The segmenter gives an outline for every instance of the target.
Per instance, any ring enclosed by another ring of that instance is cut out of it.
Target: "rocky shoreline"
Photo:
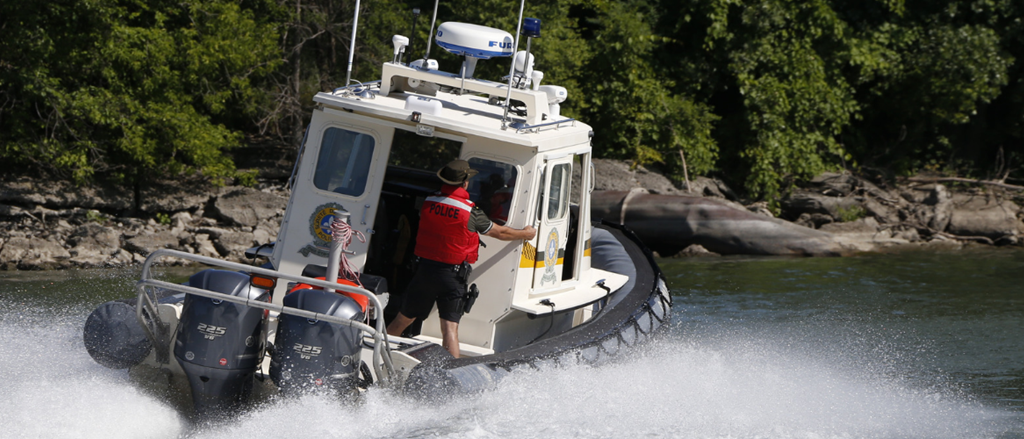
[[[131,266],[140,264],[149,253],[162,247],[239,262],[249,262],[244,255],[245,249],[274,241],[288,201],[283,181],[279,175],[252,188],[236,186],[214,187],[200,181],[167,181],[137,190],[113,187],[77,187],[69,183],[19,178],[0,183],[0,270],[37,270]],[[595,191],[623,191],[628,197],[620,201],[622,210],[630,199],[634,204],[646,198],[635,194],[667,195],[681,198],[655,198],[659,204],[669,200],[692,201],[692,197],[703,197],[702,206],[712,205],[777,225],[785,221],[808,229],[835,242],[837,255],[936,245],[957,247],[971,243],[1000,246],[1024,246],[1024,213],[1017,203],[1024,203],[1024,193],[997,187],[949,186],[936,182],[907,182],[891,188],[848,174],[824,174],[783,199],[780,217],[775,219],[763,203],[743,203],[720,181],[701,177],[690,183],[689,191],[677,187],[657,173],[619,161],[595,160],[596,176]],[[684,244],[657,249],[665,256],[724,254],[792,254],[735,245],[717,247],[725,250],[714,252],[708,250],[715,242],[698,230],[690,230],[677,241]],[[623,209],[616,219],[630,225],[636,214],[628,217]],[[730,229],[724,218],[720,229]],[[713,214],[703,222],[716,221]]]
[[[0,183],[0,270],[35,270],[129,266],[139,264],[155,249],[167,248],[245,263],[244,251],[252,246],[275,241],[287,202],[287,194],[282,183],[264,183],[258,188],[236,187],[214,187],[197,182],[186,183],[166,182],[153,186],[137,197],[129,190],[114,188],[79,188],[65,182],[44,182],[27,178]],[[178,265],[184,261],[171,261]]]
[[[727,246],[726,254],[848,255],[858,253],[936,248],[953,249],[969,245],[1024,246],[1024,188],[990,182],[956,182],[946,186],[939,177],[922,176],[889,183],[880,178],[871,180],[846,173],[824,173],[781,199],[780,213],[776,219],[764,202],[750,203],[740,199],[721,181],[702,177],[691,182],[689,191],[677,187],[658,174],[642,169],[632,170],[621,162],[594,160],[600,177],[595,190],[616,190],[674,196],[704,197],[704,204],[714,203],[753,213],[767,222],[792,224],[824,233],[834,245],[835,251],[793,251],[777,244],[778,250],[765,250],[749,243]],[[677,218],[687,215],[687,222],[692,223],[694,214],[714,217],[701,220],[733,231],[731,236],[718,235],[719,241],[734,241],[746,238],[739,230],[744,227],[735,214],[708,213],[708,208],[696,212],[683,210]],[[662,252],[666,256],[695,256],[715,254],[699,245],[692,245],[679,252]],[[765,241],[792,235],[792,227],[768,227],[768,232],[778,236],[763,237]],[[706,228],[694,231],[687,238],[697,242],[701,236],[715,233]],[[663,211],[666,198],[661,197],[652,208]],[[766,231],[763,224],[749,231],[748,235]],[[629,216],[621,215],[626,225],[630,226]],[[638,221],[633,229],[646,227]]]

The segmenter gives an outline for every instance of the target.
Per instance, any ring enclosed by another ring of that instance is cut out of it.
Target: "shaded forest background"
[[[925,172],[1014,183],[1024,181],[1024,77],[1024,4],[1015,0],[540,0],[527,3],[525,16],[541,18],[544,31],[532,46],[545,83],[563,85],[570,91],[561,113],[584,120],[596,128],[594,146],[597,157],[631,159],[658,167],[675,179],[683,179],[682,150],[691,175],[717,176],[750,197],[775,201],[796,183],[827,170],[844,170],[888,178]],[[355,3],[348,0],[51,0],[0,2],[0,169],[7,175],[28,173],[89,183],[99,180],[137,186],[154,177],[199,174],[214,180],[254,181],[254,174],[237,170],[230,151],[251,143],[297,146],[312,108],[312,95],[344,85]],[[391,35],[402,34],[414,39],[407,60],[424,55],[433,1],[369,0],[362,2],[352,78],[364,81],[379,79],[380,64],[391,59]],[[515,31],[518,0],[449,0],[440,4],[437,22],[464,21]],[[496,80],[508,69],[507,61],[481,63],[476,76]],[[448,70],[456,70],[459,59],[434,46],[429,53]]]

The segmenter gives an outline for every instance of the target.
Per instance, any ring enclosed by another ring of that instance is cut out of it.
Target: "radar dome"
[[[451,53],[481,59],[488,59],[494,57],[512,56],[514,40],[510,33],[497,29],[473,24],[456,22],[447,22],[439,25],[435,40],[439,46]]]

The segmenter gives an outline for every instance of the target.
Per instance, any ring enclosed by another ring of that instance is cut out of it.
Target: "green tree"
[[[881,167],[907,174],[924,168],[1003,179],[1020,178],[1024,160],[1024,66],[1015,60],[1024,56],[1024,6],[1009,0],[807,0],[541,0],[528,3],[525,15],[543,20],[542,36],[531,44],[545,83],[565,86],[570,94],[561,111],[595,126],[595,154],[660,164],[675,177],[681,176],[680,150],[685,153],[691,173],[716,174],[755,197],[777,199],[792,184],[827,169]],[[235,169],[225,152],[247,140],[267,136],[289,142],[299,137],[312,109],[314,93],[344,86],[355,2],[320,0],[154,0],[60,0],[53,2],[7,2],[0,4],[0,164],[13,168],[51,169],[82,181],[99,175],[136,183],[157,174],[199,171],[210,177],[232,176]],[[434,2],[426,0],[362,1],[352,79],[373,81],[391,55],[391,35],[404,34],[413,40],[407,60],[423,57]],[[504,0],[454,0],[440,4],[437,23],[462,20],[515,32],[520,2]],[[481,62],[476,76],[495,81],[508,73],[508,61]],[[457,70],[461,59],[434,47],[430,53],[447,70]],[[412,33],[412,8],[420,8],[419,24]]]
[[[910,173],[922,168],[955,170],[959,163],[966,161],[966,174],[995,157],[994,147],[1008,140],[1006,135],[1021,137],[1004,128],[1021,125],[1010,121],[1022,116],[1020,105],[1004,99],[1005,113],[988,112],[989,103],[993,102],[1010,82],[1020,83],[1020,69],[1010,70],[1014,59],[1006,50],[1017,45],[1007,44],[1006,37],[1020,38],[1012,29],[1020,30],[1019,18],[1011,17],[1011,3],[978,1],[970,2],[945,1],[909,4],[905,13],[861,25],[855,35],[858,46],[849,53],[853,68],[849,76],[858,88],[858,100],[863,103],[863,119],[853,124],[846,134],[852,151],[865,163],[890,168],[897,172]],[[1003,114],[1015,114],[1002,129],[995,127],[989,119]],[[988,126],[1001,131],[1002,135],[991,136]]]
[[[78,0],[62,2],[5,2],[0,69],[0,94],[8,104],[1,108],[3,123],[15,127],[0,134],[0,155],[9,163],[28,163],[85,181],[97,174],[138,184],[153,175],[198,170],[211,177],[233,176],[234,165],[222,152],[238,145],[243,135],[226,124],[238,124],[241,116],[254,116],[261,93],[252,88],[251,79],[270,72],[277,64],[274,26],[256,21],[253,12],[234,2],[217,0],[159,1]]]
[[[656,5],[643,2],[622,2],[598,1],[589,3],[576,11],[584,19],[583,32],[592,46],[579,82],[588,85],[581,93],[583,101],[580,111],[585,120],[597,127],[594,143],[597,154],[609,157],[631,158],[640,163],[660,162],[668,166],[669,172],[681,180],[683,172],[679,151],[685,151],[690,172],[707,173],[715,168],[718,152],[717,142],[712,138],[712,131],[718,116],[714,115],[711,107],[697,100],[660,65],[656,54],[665,47],[678,48],[679,41],[656,33],[654,28],[662,13]]]
[[[721,169],[726,179],[743,185],[749,194],[772,199],[782,194],[792,183],[829,169],[881,163],[908,171],[934,163],[938,154],[948,163],[953,153],[972,149],[952,144],[949,136],[974,119],[978,110],[998,96],[1007,79],[1011,60],[1002,48],[998,22],[1007,20],[1008,3],[980,1],[914,2],[887,0],[862,2],[827,0],[792,2],[777,0],[692,0],[677,7],[679,14],[666,14],[655,29],[690,50],[661,53],[661,69],[691,80],[680,92],[692,92],[699,102],[709,103],[722,118],[712,135],[721,149]],[[670,9],[669,2],[661,2],[659,10]]]

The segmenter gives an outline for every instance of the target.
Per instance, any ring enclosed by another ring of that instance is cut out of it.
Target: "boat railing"
[[[366,289],[298,275],[293,275],[273,270],[167,249],[159,249],[150,254],[143,264],[141,278],[136,284],[138,299],[136,310],[138,320],[152,342],[159,362],[169,363],[170,327],[159,318],[156,290],[167,290],[204,297],[285,314],[357,328],[369,334],[373,340],[373,369],[382,385],[395,383],[395,373],[386,332],[384,328],[383,306],[377,296]],[[300,283],[366,296],[372,305],[375,328],[362,322],[276,304],[234,296],[223,293],[155,279],[152,268],[158,260],[165,257],[173,257],[211,266]]]
[[[525,132],[532,133],[538,133],[547,129],[558,129],[564,124],[572,124],[569,126],[575,126],[577,119],[572,118],[563,119],[534,125],[530,125],[523,123],[514,123],[510,124],[510,127],[516,130],[517,134]]]

